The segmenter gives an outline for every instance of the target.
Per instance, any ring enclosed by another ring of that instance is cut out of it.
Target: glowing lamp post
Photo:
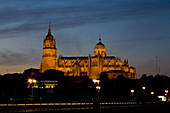
[[[100,98],[99,99],[100,95],[99,96],[101,87],[99,86],[100,80],[93,79],[93,83],[95,84],[96,94],[95,98],[96,98],[94,102],[94,109],[96,109],[96,110],[100,108],[99,106],[99,102]]]
[[[143,105],[145,102],[145,93],[146,87],[144,86],[142,87],[143,93]]]
[[[168,90],[165,90],[165,93],[168,94]]]
[[[28,83],[31,84],[36,84],[36,80],[34,79],[28,79]]]
[[[94,84],[95,84],[99,85],[100,81],[100,80],[93,79]]]
[[[99,86],[100,80],[93,79],[93,83],[95,84],[96,92],[96,101],[99,101],[99,95],[101,87]]]
[[[164,93],[165,91],[166,101],[168,101],[168,92],[170,91],[166,90],[165,89]]]
[[[153,97],[154,93],[153,90],[150,94],[152,95],[152,100],[154,100]]]
[[[31,86],[31,99],[33,102],[33,93],[34,83],[35,85],[37,81],[34,79],[28,79],[29,86]]]
[[[96,86],[96,89],[99,93],[101,88],[100,86]]]
[[[154,94],[154,92],[151,92],[152,97]]]
[[[96,99],[97,103],[100,99],[99,97],[101,96],[99,96],[101,87],[100,86],[96,86]]]
[[[146,87],[144,85],[142,88],[144,92],[146,88]]]
[[[131,91],[130,89],[131,94],[132,96],[134,92],[133,88]]]
[[[130,90],[132,96],[132,100],[133,102],[133,98],[134,90],[133,89]]]

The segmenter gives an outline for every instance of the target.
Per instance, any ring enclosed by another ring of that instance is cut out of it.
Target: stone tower
[[[43,49],[42,62],[40,68],[40,72],[43,72],[50,69],[56,69],[57,67],[56,68],[57,64],[57,52],[56,43],[54,38],[52,34],[51,33],[51,29],[49,24],[49,26],[48,33],[45,39],[44,40],[43,45]]]

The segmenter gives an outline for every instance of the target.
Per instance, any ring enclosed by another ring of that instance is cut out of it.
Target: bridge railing
[[[14,104],[16,103],[4,104],[0,104],[0,113],[15,112],[28,112],[49,111],[60,111],[67,110],[65,111],[72,110],[87,110],[104,109],[120,107],[133,107],[138,106],[144,104],[141,102],[96,102],[68,102],[70,103],[65,102],[63,103],[20,103]],[[144,103],[147,105],[151,105],[156,104],[153,102],[151,103]]]

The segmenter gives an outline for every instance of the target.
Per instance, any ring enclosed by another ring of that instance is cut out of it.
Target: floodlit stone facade
[[[59,56],[58,61],[57,58],[57,52],[55,40],[53,36],[51,34],[51,30],[49,26],[48,34],[44,40],[43,48],[43,52],[42,61],[40,68],[40,72],[43,72],[47,70],[52,69],[63,71],[65,76],[89,76],[89,78],[94,79],[99,79],[101,73],[107,75],[109,79],[113,79],[111,78],[117,79],[120,75],[126,78],[132,79],[136,79],[136,69],[128,64],[128,60],[124,60],[124,62],[121,61],[120,58],[119,58],[112,56],[107,56],[106,54],[106,50],[105,46],[102,42],[100,36],[99,38],[99,42],[95,45],[94,52],[93,56],[89,55],[90,56],[76,57],[67,57]]]
[[[51,30],[49,26],[48,34],[44,40],[43,47],[43,51],[42,62],[40,66],[40,72],[44,72],[46,70],[52,69],[56,69],[57,67],[57,54],[56,43],[54,38],[51,34]]]

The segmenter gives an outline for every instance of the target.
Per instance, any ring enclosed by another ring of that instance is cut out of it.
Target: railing
[[[65,110],[73,110],[88,109],[93,109],[93,103],[31,103],[27,104],[0,104],[0,113],[5,112],[3,113],[10,112],[33,112],[37,111],[35,112],[40,111],[56,111],[60,110],[58,111]]]
[[[143,106],[143,103],[141,102],[102,102],[98,103],[86,102],[75,102],[71,103],[36,103],[14,104],[0,104],[0,113],[4,113],[21,112],[33,112],[50,111],[61,111],[78,110],[90,110],[103,109],[118,108],[130,108],[138,106]],[[153,105],[156,103],[152,102],[153,103],[146,102],[145,105]]]

